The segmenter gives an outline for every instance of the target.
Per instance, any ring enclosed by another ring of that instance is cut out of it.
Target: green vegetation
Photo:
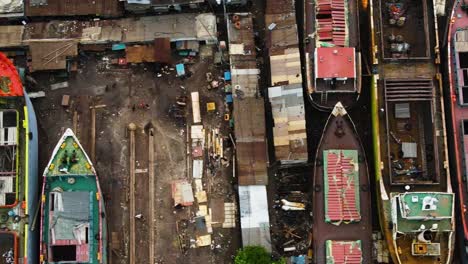
[[[286,262],[284,258],[281,259],[277,261],[273,261],[271,257],[270,253],[268,253],[264,247],[260,246],[247,246],[239,250],[238,250],[234,263],[237,264],[286,264]]]

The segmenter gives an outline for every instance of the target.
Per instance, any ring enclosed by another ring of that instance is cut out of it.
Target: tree
[[[278,260],[280,261],[273,261],[270,254],[268,253],[264,247],[260,246],[246,246],[239,250],[238,250],[234,263],[237,264],[284,264],[287,262],[283,259]]]

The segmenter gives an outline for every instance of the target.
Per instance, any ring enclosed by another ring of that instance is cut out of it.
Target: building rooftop
[[[315,62],[316,68],[316,78],[356,78],[355,56],[355,52],[354,48],[342,47],[335,47],[331,48],[327,47],[316,48]]]
[[[8,1],[0,1],[0,17],[12,17],[23,16],[24,8],[23,0],[10,0]]]
[[[240,220],[241,224],[242,242],[243,246],[253,245],[256,246],[261,245],[269,252],[271,252],[270,224],[269,220],[268,205],[266,186],[239,186],[238,194],[239,192]]]
[[[293,85],[271,87],[268,89],[268,93],[273,115],[274,123],[273,131],[275,152],[276,159],[282,162],[294,161],[307,162],[308,157],[307,139],[305,117],[305,113],[302,84],[291,84]]]
[[[116,17],[123,14],[120,2],[115,0],[69,0],[65,1],[61,0],[24,0],[25,6],[25,12],[26,16],[66,16],[89,15],[107,17]]]
[[[78,21],[74,20],[62,21],[55,20],[47,22],[36,22],[30,23],[25,26],[0,26],[0,47],[28,46],[29,41],[34,40],[52,41],[58,39],[71,39],[75,40],[81,44],[98,44],[119,42],[126,43],[152,42],[158,38],[168,38],[172,41],[187,40],[193,40],[214,42],[217,41],[217,36],[216,17],[210,13],[203,14],[182,14],[141,17],[137,19],[132,18],[92,21]]]
[[[234,14],[229,17],[228,25],[229,47],[231,74],[233,90],[233,116],[235,123],[235,132],[237,148],[236,158],[237,160],[239,183],[241,185],[265,185],[268,183],[266,163],[267,163],[267,150],[265,136],[265,113],[263,100],[259,95],[258,78],[259,72],[256,61],[252,18],[251,14]]]

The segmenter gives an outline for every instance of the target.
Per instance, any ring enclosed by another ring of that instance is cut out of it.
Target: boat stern
[[[406,193],[393,193],[391,199],[390,206],[392,237],[392,243],[395,249],[397,263],[451,263],[451,257],[453,252],[454,236],[454,193],[428,192],[408,192]]]

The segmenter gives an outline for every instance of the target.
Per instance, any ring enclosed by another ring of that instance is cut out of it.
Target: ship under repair
[[[372,91],[372,111],[376,178],[381,224],[394,263],[451,263],[454,246],[454,201],[449,174],[447,145],[441,76],[438,69],[440,61],[436,11],[432,1],[419,0],[415,1],[401,1],[375,0],[370,2],[371,7],[372,45],[373,60],[378,73],[373,76]]]
[[[315,263],[372,263],[372,223],[371,196],[369,182],[369,175],[364,150],[354,124],[342,104],[338,102],[330,115],[325,127],[317,152],[315,162],[313,204],[313,221],[312,240]]]

